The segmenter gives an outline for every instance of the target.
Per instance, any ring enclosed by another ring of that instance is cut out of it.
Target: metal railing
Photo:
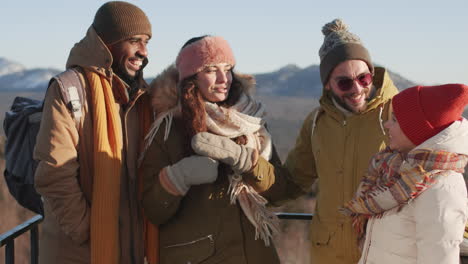
[[[39,243],[38,240],[39,236],[38,231],[38,225],[43,221],[43,216],[37,215],[10,230],[0,235],[0,248],[6,245],[5,252],[5,264],[14,264],[15,261],[14,244],[16,238],[28,231],[31,231],[30,236],[30,264],[38,264],[38,247]]]
[[[313,216],[313,214],[309,213],[290,213],[280,212],[275,214],[280,218],[278,219],[287,220],[312,220]]]
[[[43,221],[43,216],[37,215],[10,230],[0,235],[0,248],[6,245],[5,254],[5,264],[14,264],[14,243],[16,238],[28,231],[31,231],[30,238],[31,251],[30,260],[30,264],[38,264],[38,247],[39,243],[38,240],[39,236],[38,231],[38,225]],[[276,214],[279,219],[286,220],[312,220],[314,214],[308,213],[290,213],[280,212]]]

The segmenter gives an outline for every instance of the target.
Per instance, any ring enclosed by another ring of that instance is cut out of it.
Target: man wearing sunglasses
[[[368,52],[357,36],[347,31],[347,27],[341,20],[337,19],[323,26],[322,31],[326,37],[319,52],[320,60],[320,73],[323,86],[323,94],[320,100],[320,106],[309,114],[304,123],[293,149],[287,158],[286,165],[294,182],[306,192],[315,181],[319,179],[316,210],[311,226],[311,263],[344,264],[357,263],[360,255],[356,233],[353,229],[351,220],[337,211],[345,202],[352,198],[362,177],[367,169],[369,160],[372,155],[386,147],[386,134],[382,124],[389,118],[391,98],[398,92],[385,69],[373,66]]]

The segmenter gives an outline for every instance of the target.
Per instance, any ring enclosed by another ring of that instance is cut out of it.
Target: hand
[[[239,145],[227,137],[217,135],[207,132],[202,132],[197,134],[192,138],[191,143],[192,148],[197,154],[213,158],[231,166],[235,173],[243,173],[251,170],[255,164],[258,157],[258,153],[256,149],[249,148],[243,145]]]
[[[208,157],[203,156],[193,155],[194,156],[187,157],[181,160],[176,163],[165,168],[167,177],[178,191],[185,196],[191,185],[198,185],[203,184],[210,183],[214,182],[217,178],[218,174],[218,161],[212,159]]]

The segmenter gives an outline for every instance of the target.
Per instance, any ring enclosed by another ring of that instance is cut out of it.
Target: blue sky
[[[350,31],[358,35],[369,50],[374,62],[383,65],[413,81],[426,85],[453,82],[468,84],[468,0],[412,0],[372,1],[254,0],[216,1],[209,0],[187,1],[129,0],[145,11],[153,25],[153,37],[149,44],[150,62],[146,70],[145,76],[154,76],[171,63],[184,42],[192,37],[205,34],[220,35],[227,39],[233,49],[238,63],[236,67],[239,72],[257,73],[273,71],[287,64],[296,64],[301,67],[319,63],[318,50],[323,41],[321,27],[335,18],[341,18],[349,25]],[[71,47],[82,38],[91,24],[96,11],[105,1],[93,1],[89,0],[71,1],[58,0],[24,1],[4,1],[1,5],[0,25],[2,36],[0,43],[0,57],[5,57],[29,67],[48,67],[63,69]]]

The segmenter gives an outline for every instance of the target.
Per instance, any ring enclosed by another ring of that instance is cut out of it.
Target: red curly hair
[[[191,151],[190,142],[191,138],[196,134],[200,132],[204,132],[208,131],[206,123],[205,100],[200,92],[196,82],[196,74],[179,81],[178,87],[180,94],[180,98],[182,113],[182,118],[184,125],[188,147]],[[233,71],[232,73],[233,77],[229,93],[226,100],[218,103],[220,106],[229,107],[235,104],[239,99],[244,89],[237,75]],[[246,144],[246,137],[241,137],[233,140],[240,144]]]

